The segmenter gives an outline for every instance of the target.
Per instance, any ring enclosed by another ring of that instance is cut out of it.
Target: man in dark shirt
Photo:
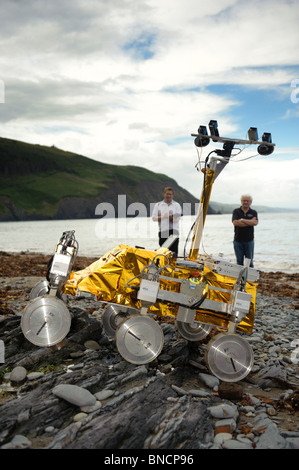
[[[234,210],[232,216],[232,222],[234,226],[234,249],[236,256],[237,264],[242,265],[244,264],[244,257],[251,259],[250,267],[253,267],[254,245],[254,228],[258,223],[258,216],[257,212],[250,207],[252,201],[252,197],[248,195],[243,195],[241,198],[241,207]]]

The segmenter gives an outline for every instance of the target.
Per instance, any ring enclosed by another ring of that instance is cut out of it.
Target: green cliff
[[[187,191],[179,186],[174,180],[165,175],[152,172],[144,168],[136,166],[124,166],[102,163],[86,157],[52,147],[30,144],[19,141],[4,138],[0,138],[0,221],[55,219],[82,219],[95,217],[95,207],[102,202],[111,202],[117,211],[118,195],[126,195],[127,206],[133,202],[140,202],[146,205],[149,214],[149,204],[162,199],[163,188],[168,185],[173,187],[175,192],[175,200],[181,203],[192,203],[192,209],[198,200]],[[209,213],[213,213],[213,209],[209,209]]]

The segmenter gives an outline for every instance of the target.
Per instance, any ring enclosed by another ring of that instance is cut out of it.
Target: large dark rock
[[[103,333],[99,319],[88,314],[83,308],[84,304],[80,300],[80,307],[71,307],[72,321],[71,330],[60,347],[37,348],[25,339],[20,328],[20,317],[12,316],[0,324],[0,335],[4,340],[6,348],[6,362],[0,368],[3,377],[5,372],[19,366],[25,367],[27,372],[44,371],[44,375],[35,380],[27,380],[22,385],[16,386],[4,394],[0,406],[0,447],[12,446],[14,437],[20,435],[28,439],[32,448],[115,449],[173,449],[177,448],[192,449],[205,448],[213,435],[213,422],[206,408],[215,400],[212,396],[202,400],[191,395],[187,392],[179,393],[175,390],[190,381],[193,389],[200,386],[189,360],[192,351],[187,341],[178,338],[174,325],[162,325],[165,333],[165,341],[161,357],[151,363],[139,366],[126,362],[118,353],[114,342]],[[52,394],[56,386],[67,384],[83,388],[94,394],[106,390],[110,391],[107,398],[88,409],[78,407]],[[86,349],[84,345],[89,340],[98,342],[97,350]],[[87,412],[78,422],[73,419],[80,411]]]

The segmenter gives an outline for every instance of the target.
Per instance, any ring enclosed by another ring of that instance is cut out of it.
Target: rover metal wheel
[[[189,341],[201,341],[208,336],[208,335],[212,329],[212,325],[202,324],[204,323],[195,322],[189,323],[176,320],[176,324],[178,331],[181,335],[181,336]]]
[[[30,295],[30,300],[32,300],[38,297],[48,294],[49,290],[49,282],[46,280],[45,280],[38,282],[32,289]]]
[[[134,314],[140,312],[132,307],[130,307],[117,304],[109,304],[106,308],[103,314],[102,319],[102,325],[105,332],[109,337],[115,337],[116,331],[120,323],[122,323],[130,314]]]
[[[245,339],[236,334],[224,333],[220,333],[211,340],[207,346],[205,357],[206,361],[211,372],[213,374],[221,380],[227,382],[236,382],[245,378],[252,368],[254,360],[254,355],[251,347]]]
[[[116,342],[117,348],[122,357],[129,362],[136,364],[144,364],[153,361],[160,353],[164,344],[164,335],[160,326],[154,319],[148,316],[137,315],[130,317],[121,323],[117,330],[116,337]]]
[[[26,307],[23,312],[21,320],[21,328],[25,337],[32,343],[38,346],[50,346],[61,342],[69,332],[71,324],[71,316],[69,311],[64,302],[56,297],[52,297],[48,295],[44,295],[44,296],[33,299]]]

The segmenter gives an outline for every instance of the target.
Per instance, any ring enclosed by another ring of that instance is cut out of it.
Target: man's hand
[[[244,218],[239,219],[235,219],[233,222],[234,225],[238,227],[252,226],[256,226],[258,223],[258,221],[256,217],[251,218],[253,219],[242,219]]]

